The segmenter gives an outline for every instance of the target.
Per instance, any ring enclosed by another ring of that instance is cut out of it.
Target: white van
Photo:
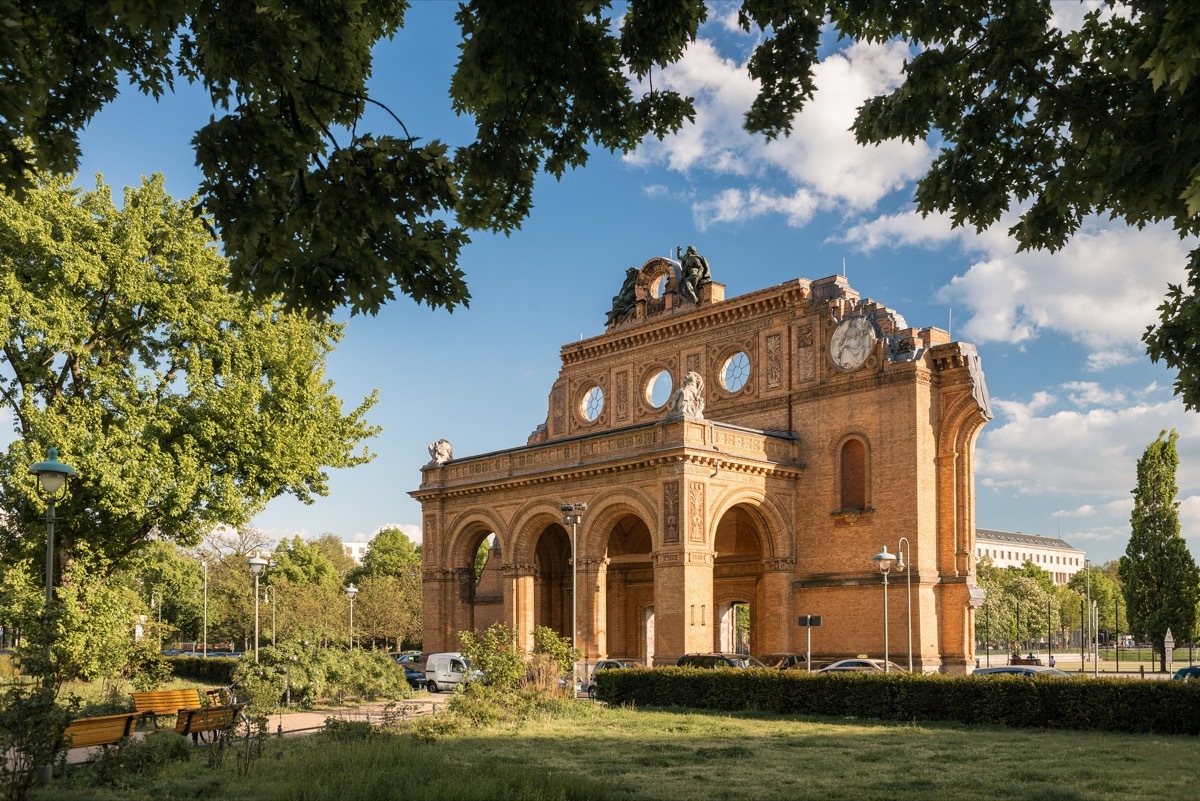
[[[432,654],[428,657],[425,668],[425,679],[426,689],[430,692],[436,693],[444,690],[451,690],[457,685],[464,682],[476,680],[481,677],[481,672],[472,669],[469,662],[458,652]]]

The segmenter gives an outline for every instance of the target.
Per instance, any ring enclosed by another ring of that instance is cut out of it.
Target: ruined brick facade
[[[413,494],[424,509],[424,649],[455,650],[459,632],[501,621],[513,627],[528,648],[538,624],[570,636],[574,614],[579,643],[589,660],[625,655],[670,664],[683,653],[733,650],[733,606],[749,604],[751,653],[805,651],[806,630],[796,624],[799,615],[821,615],[824,625],[812,631],[813,658],[883,653],[883,593],[873,554],[907,537],[910,575],[892,570],[889,589],[890,656],[896,662],[907,661],[906,579],[911,581],[911,629],[917,669],[960,672],[973,663],[974,543],[974,441],[991,414],[976,350],[935,328],[910,329],[898,313],[858,295],[841,276],[789,282],[726,301],[722,284],[703,283],[694,302],[682,290],[679,263],[656,257],[637,271],[634,303],[613,316],[604,334],[562,347],[562,369],[550,390],[546,420],[522,447],[471,457],[434,456]],[[563,523],[563,503],[586,503],[578,528],[577,571],[572,571],[570,526]],[[473,566],[481,542],[496,541],[478,580]],[[664,372],[676,394],[663,400]]]

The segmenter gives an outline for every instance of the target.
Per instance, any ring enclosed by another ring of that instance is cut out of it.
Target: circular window
[[[584,394],[581,404],[580,410],[584,418],[589,422],[594,422],[600,415],[604,406],[604,394],[602,389],[598,386],[594,386]]]
[[[660,408],[669,401],[673,388],[673,381],[670,373],[665,370],[659,370],[652,375],[646,387],[646,401],[654,408]]]
[[[750,362],[746,353],[739,351],[728,358],[722,366],[720,376],[722,385],[725,390],[732,393],[742,389],[747,383],[750,373]]]

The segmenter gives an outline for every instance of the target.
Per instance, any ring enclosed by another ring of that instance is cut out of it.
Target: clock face
[[[845,319],[837,327],[831,339],[830,348],[831,358],[839,368],[846,371],[855,370],[864,363],[875,342],[875,332],[869,321],[865,317],[857,316]]]

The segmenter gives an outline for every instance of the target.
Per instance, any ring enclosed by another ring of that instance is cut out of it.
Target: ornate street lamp
[[[53,586],[54,542],[55,503],[65,495],[68,478],[78,475],[74,468],[59,461],[57,449],[51,447],[47,453],[48,459],[30,466],[27,472],[36,476],[38,493],[47,505],[46,520],[47,536],[45,586],[46,595],[45,616],[47,627],[46,659],[48,672],[50,667],[53,635],[52,624],[52,611],[54,595]]]
[[[572,649],[578,649],[577,636],[577,528],[581,520],[581,513],[587,510],[587,503],[577,502],[569,504],[560,504],[560,510],[564,513],[563,524],[571,526],[572,597]],[[572,668],[572,683],[573,693],[579,689],[578,669],[578,663],[573,661]]]
[[[350,605],[350,614],[349,618],[350,626],[350,647],[354,649],[354,637],[353,618],[354,600],[360,589],[351,584],[345,588],[345,593],[349,599]]]
[[[248,558],[247,563],[251,570],[254,576],[254,609],[255,613],[254,628],[254,645],[255,663],[259,662],[259,578],[262,573],[268,564],[268,560],[263,558],[260,552],[256,552],[255,556]]]
[[[888,575],[896,559],[896,555],[889,553],[885,544],[881,553],[874,555],[873,559],[877,562],[879,570],[883,577],[883,628],[884,650],[884,672],[890,672],[890,662],[888,632],[888,601],[887,597]]]

